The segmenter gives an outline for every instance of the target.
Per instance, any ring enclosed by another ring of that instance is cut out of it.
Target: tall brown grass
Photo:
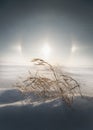
[[[21,84],[17,84],[18,89],[24,94],[22,95],[26,95],[26,96],[29,100],[31,97],[30,95],[33,93],[42,99],[47,100],[55,99],[60,98],[62,98],[63,101],[70,106],[73,102],[74,97],[78,94],[81,96],[82,96],[79,83],[74,79],[70,76],[69,75],[69,74],[62,71],[62,68],[54,66],[53,66],[47,62],[41,59],[37,58],[35,59],[33,59],[32,62],[36,65],[40,67],[40,69],[43,68],[42,70],[39,70],[34,73],[36,74],[34,74],[29,71],[29,75]]]

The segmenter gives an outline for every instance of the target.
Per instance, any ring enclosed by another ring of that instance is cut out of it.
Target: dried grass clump
[[[36,74],[31,74],[31,72],[29,72],[29,75],[26,80],[23,81],[22,84],[18,85],[17,86],[20,91],[25,95],[27,95],[25,96],[29,99],[32,97],[30,96],[33,92],[36,96],[37,95],[41,98],[39,99],[49,100],[53,99],[62,98],[62,100],[70,106],[72,104],[73,100],[73,97],[74,99],[75,95],[80,94],[82,96],[81,94],[80,87],[79,83],[77,81],[67,74],[63,72],[61,68],[52,66],[52,65],[41,59],[35,58],[37,59],[33,59],[32,62],[36,63],[34,64],[36,65],[44,67],[44,70],[41,70],[35,73]]]

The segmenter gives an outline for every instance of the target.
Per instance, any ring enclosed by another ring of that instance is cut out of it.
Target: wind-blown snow
[[[0,66],[0,116],[0,130],[12,130],[10,129],[17,130],[45,130],[63,130],[61,129],[68,130],[93,130],[93,68],[61,68],[66,71],[67,71],[69,75],[70,75],[74,78],[80,83],[82,92],[86,97],[82,99],[82,98],[77,96],[74,100],[73,104],[71,109],[67,107],[61,99],[60,100],[56,99],[57,100],[48,101],[44,103],[36,101],[34,103],[28,104],[24,102],[24,97],[13,85],[18,81],[19,77],[26,77],[29,69],[29,67],[15,66]],[[32,93],[32,97],[34,98],[33,95]],[[33,68],[31,71],[33,72]]]
[[[0,96],[1,96],[0,100],[0,104],[3,103],[4,102],[5,104],[5,99],[9,100],[8,99],[10,98],[11,100],[15,98],[14,103],[16,99],[17,100],[23,100],[21,96],[20,92],[17,91],[15,87],[12,86],[21,78],[19,77],[26,77],[28,73],[29,69],[32,73],[33,72],[35,68],[31,68],[28,66],[0,66],[0,76],[1,74],[0,83]],[[74,78],[80,83],[82,92],[84,95],[92,97],[93,95],[93,68],[89,67],[91,68],[82,67],[84,68],[76,67],[72,67],[74,68],[68,67],[70,68],[65,67],[61,69],[63,69],[63,71],[65,71]],[[10,104],[10,99],[9,101]],[[9,102],[6,102],[6,104],[7,103]],[[2,99],[2,102],[1,101]]]

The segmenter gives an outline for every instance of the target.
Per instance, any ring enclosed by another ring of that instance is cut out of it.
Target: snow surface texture
[[[1,66],[0,69],[0,77],[1,75],[0,82],[0,130],[27,130],[65,130],[93,130],[93,68],[63,68],[72,75],[81,85],[82,93],[87,96],[81,100],[81,97],[76,97],[74,101],[71,109],[66,106],[66,104],[60,100],[56,100],[48,101],[44,103],[36,102],[33,104],[25,104],[23,95],[15,88],[13,86],[19,77],[20,76],[26,76],[27,72],[29,69],[29,67],[21,67],[11,66],[13,67],[7,66]]]

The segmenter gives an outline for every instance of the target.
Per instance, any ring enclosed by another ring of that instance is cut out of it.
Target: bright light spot
[[[51,50],[51,46],[50,48],[49,44],[46,43],[42,48],[42,53],[44,57],[45,58],[49,58]]]
[[[11,47],[12,50],[20,53],[22,52],[22,47],[20,43],[18,44],[16,44],[12,46]]]
[[[71,50],[73,54],[77,49],[76,46],[72,46]]]
[[[22,52],[22,48],[21,45],[19,45],[18,44],[17,49],[20,53]]]

